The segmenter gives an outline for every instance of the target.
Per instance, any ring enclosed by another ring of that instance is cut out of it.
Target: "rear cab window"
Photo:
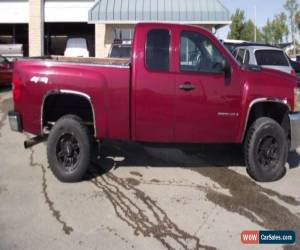
[[[146,56],[145,62],[147,69],[153,71],[169,71],[170,65],[170,31],[166,29],[153,29],[148,32],[147,37],[145,58]]]
[[[256,52],[255,50],[255,55],[258,66],[259,65],[264,66],[262,65],[269,66],[290,66],[288,60],[284,54],[284,52],[279,50],[257,50]]]

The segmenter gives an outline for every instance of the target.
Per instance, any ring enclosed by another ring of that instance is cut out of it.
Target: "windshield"
[[[288,61],[286,57],[283,52],[284,51],[276,50],[257,50],[255,53],[256,61],[257,59],[257,64],[263,66],[290,66]]]

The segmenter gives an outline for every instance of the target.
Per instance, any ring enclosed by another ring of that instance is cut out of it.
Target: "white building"
[[[0,0],[0,43],[23,43],[26,55],[35,56],[54,54],[63,54],[65,47],[67,37],[85,37],[88,43],[90,54],[102,57],[107,56],[111,43],[123,33],[123,36],[132,36],[134,24],[141,21],[146,22],[151,21],[183,23],[188,24],[202,25],[210,29],[216,29],[224,26],[230,24],[230,13],[222,4],[219,0],[109,0],[36,0]]]

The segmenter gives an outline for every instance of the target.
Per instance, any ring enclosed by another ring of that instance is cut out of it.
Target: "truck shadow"
[[[116,169],[120,167],[168,167],[191,168],[201,168],[212,167],[216,168],[235,167],[244,168],[245,166],[243,155],[243,148],[241,145],[233,144],[218,144],[182,145],[163,145],[139,144],[131,142],[117,142],[105,141],[101,147],[100,159],[98,161],[94,156],[93,163],[93,169],[97,168],[100,174],[108,172],[112,169]],[[300,163],[300,155],[296,152],[290,152],[288,160],[289,168],[293,169],[299,167]]]

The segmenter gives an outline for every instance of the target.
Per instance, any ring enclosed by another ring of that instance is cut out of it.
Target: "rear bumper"
[[[291,150],[296,150],[300,145],[300,113],[296,113],[294,114],[290,114],[289,116],[290,120],[291,132]]]
[[[8,113],[8,117],[11,130],[17,132],[21,132],[23,131],[22,124],[21,115],[17,112],[11,111]]]

